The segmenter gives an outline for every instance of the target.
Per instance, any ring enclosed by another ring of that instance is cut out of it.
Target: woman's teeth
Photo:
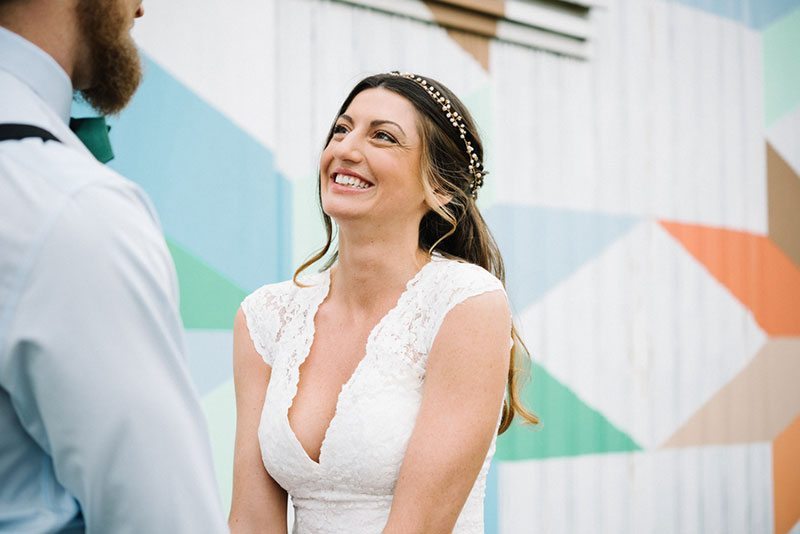
[[[371,186],[370,184],[353,176],[338,174],[334,175],[334,180],[337,184],[349,186],[360,189],[365,189]]]

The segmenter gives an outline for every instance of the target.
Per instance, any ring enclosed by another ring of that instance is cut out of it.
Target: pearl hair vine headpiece
[[[484,170],[483,165],[474,150],[471,143],[467,138],[467,129],[460,114],[452,108],[450,100],[440,93],[431,83],[419,76],[411,73],[395,71],[390,71],[390,75],[403,77],[414,81],[426,91],[436,103],[440,105],[447,118],[454,127],[458,129],[461,139],[464,141],[468,158],[470,162],[468,168],[473,180],[469,183],[470,195],[473,199],[477,199],[478,190],[483,185],[484,179],[488,172]]]

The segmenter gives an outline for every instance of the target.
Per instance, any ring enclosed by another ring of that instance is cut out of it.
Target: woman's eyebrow
[[[374,128],[375,127],[385,124],[391,124],[397,127],[403,134],[404,135],[406,135],[403,129],[400,125],[393,121],[387,120],[373,120],[370,124],[370,126]]]
[[[403,135],[407,135],[406,134],[402,127],[397,123],[393,121],[382,119],[379,119],[371,121],[370,126],[372,128],[386,124],[391,124],[397,127]],[[354,122],[352,118],[346,114],[342,114],[339,118],[347,121],[353,124]]]

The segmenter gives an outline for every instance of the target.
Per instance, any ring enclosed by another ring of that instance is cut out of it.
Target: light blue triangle
[[[188,356],[190,372],[200,395],[205,396],[223,383],[231,379],[233,374],[232,365],[232,332],[228,330],[191,330],[186,332],[186,351]]]
[[[532,303],[536,301],[625,234],[638,222],[638,218],[550,208],[502,204],[495,206],[486,211],[485,217],[498,243],[504,258],[507,276],[507,287],[515,312],[519,313]]]
[[[764,28],[800,6],[800,0],[671,0],[718,16],[737,21],[751,28],[759,30]]]
[[[145,56],[145,79],[132,102],[112,125],[111,137],[116,157],[110,165],[122,174],[142,185],[154,202],[166,233],[195,254],[206,264],[248,292],[267,282],[288,278],[291,270],[291,183],[278,173],[272,152],[238,127],[154,62]]]

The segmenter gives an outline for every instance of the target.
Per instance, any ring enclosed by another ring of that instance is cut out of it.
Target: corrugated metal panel
[[[612,0],[591,11],[593,53],[587,62],[493,39],[483,64],[464,41],[436,24],[330,1],[314,0],[224,2],[177,0],[152,4],[135,33],[148,57],[149,76],[137,100],[115,125],[120,169],[145,185],[160,209],[181,273],[184,301],[208,310],[185,310],[194,371],[203,392],[225,498],[228,494],[233,439],[231,370],[218,364],[223,337],[208,330],[228,328],[218,318],[235,311],[235,299],[258,284],[282,278],[322,241],[314,198],[317,159],[326,130],[345,92],[365,74],[396,69],[423,73],[444,81],[471,106],[485,136],[490,178],[479,200],[508,262],[510,296],[536,365],[528,395],[545,422],[541,431],[514,427],[501,441],[487,499],[487,532],[788,532],[800,517],[796,488],[800,486],[800,399],[793,385],[800,374],[800,274],[794,243],[800,234],[792,207],[800,204],[799,96],[787,91],[800,71],[791,58],[800,45],[800,1],[770,3]],[[152,124],[161,124],[158,147],[151,144]],[[214,279],[214,291],[190,281]]]

